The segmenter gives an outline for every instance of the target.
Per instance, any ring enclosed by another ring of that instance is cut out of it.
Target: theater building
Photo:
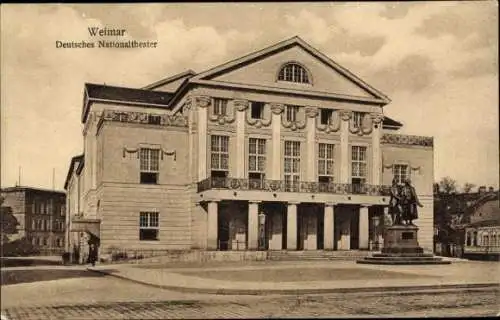
[[[299,38],[294,37],[200,73],[189,71],[164,79],[139,89],[85,83],[81,118],[84,144],[83,155],[73,158],[66,182],[68,198],[68,251],[82,241],[82,236],[92,235],[99,240],[101,253],[116,248],[132,250],[375,250],[383,237],[381,229],[389,199],[387,191],[393,177],[401,181],[410,177],[424,206],[417,221],[420,245],[431,252],[433,247],[433,138],[397,134],[403,124],[386,116],[383,108],[390,102],[389,98]]]

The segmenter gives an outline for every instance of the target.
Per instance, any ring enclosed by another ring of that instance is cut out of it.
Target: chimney
[[[478,189],[478,193],[480,194],[484,194],[486,191],[486,186],[480,186]]]

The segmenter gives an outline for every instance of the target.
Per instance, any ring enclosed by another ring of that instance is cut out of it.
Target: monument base
[[[425,254],[422,248],[419,246],[417,237],[418,227],[414,225],[394,225],[387,228],[384,237],[384,244],[381,253],[372,255],[361,260],[357,260],[357,263],[364,264],[376,264],[399,265],[432,264],[450,264],[450,261],[443,261],[442,259],[431,254]]]

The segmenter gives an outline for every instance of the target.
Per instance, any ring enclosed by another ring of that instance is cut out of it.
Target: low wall
[[[100,261],[106,263],[111,263],[115,262],[119,263],[125,261],[133,263],[161,263],[184,262],[198,262],[221,261],[231,261],[235,262],[240,261],[262,261],[267,260],[268,252],[264,251],[203,251],[199,250],[195,251],[192,250],[188,251],[137,251],[119,252],[108,254],[100,254]]]

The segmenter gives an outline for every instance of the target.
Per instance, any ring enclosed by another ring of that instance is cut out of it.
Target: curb
[[[87,270],[117,278],[138,284],[145,285],[156,288],[188,293],[210,294],[223,295],[287,295],[331,293],[367,293],[392,292],[418,291],[451,289],[460,290],[483,289],[491,289],[493,288],[500,289],[500,284],[496,283],[457,284],[428,285],[418,286],[402,286],[368,287],[346,288],[323,288],[289,289],[221,289],[199,288],[187,287],[171,285],[163,285],[155,284],[129,278],[124,276],[95,269],[88,268]]]

